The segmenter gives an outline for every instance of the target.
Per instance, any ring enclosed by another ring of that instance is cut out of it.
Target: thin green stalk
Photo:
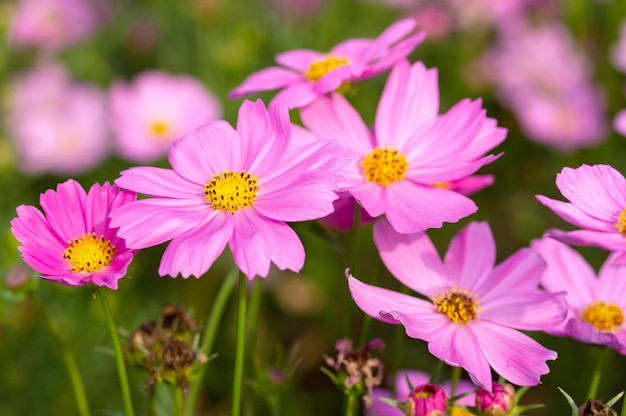
[[[176,385],[174,388],[174,416],[182,416],[184,413],[184,399],[182,390],[180,386]]]
[[[454,396],[456,392],[456,388],[461,377],[461,373],[462,371],[461,367],[453,367],[452,370],[450,384],[450,397],[454,397]],[[452,410],[453,406],[448,406],[448,408],[445,415],[449,416],[452,414]]]
[[[248,311],[248,316],[247,320],[248,324],[247,328],[246,337],[248,340],[248,345],[251,345],[250,349],[254,351],[254,344],[256,341],[256,329],[260,312],[263,289],[262,284],[263,280],[257,277],[253,282],[253,288]]]
[[[595,399],[597,394],[598,389],[601,378],[603,363],[606,356],[606,352],[607,348],[601,347],[599,352],[597,361],[596,366],[592,375],[587,395],[587,399]]]
[[[107,301],[105,291],[98,287],[97,292],[101,302],[107,322],[115,353],[115,358],[124,406],[126,416],[134,416],[134,412],[127,374],[122,350],[119,338],[108,301]]]
[[[218,327],[220,323],[228,300],[233,290],[239,272],[237,267],[233,267],[224,279],[213,303],[203,336],[203,345],[200,351],[207,357],[211,354]],[[194,411],[197,398],[201,387],[204,374],[207,366],[203,364],[200,368],[197,374],[196,379],[191,385],[187,397],[185,409],[186,411],[186,416],[192,416]]]
[[[626,416],[626,399],[622,399],[623,401],[622,407],[621,411],[620,416]]]
[[[353,225],[349,239],[349,261],[348,266],[351,274],[356,275],[357,271],[358,255],[360,250],[361,211],[361,206],[355,201]],[[345,312],[344,334],[351,334],[354,305],[349,290],[344,289],[343,292],[345,294],[346,298],[343,303],[346,309]]]
[[[356,415],[356,411],[358,406],[357,399],[358,396],[353,394],[348,394],[347,398],[346,415],[347,416],[354,416]]]
[[[238,294],[238,312],[237,335],[237,340],[234,373],[232,410],[231,416],[240,416],[241,412],[241,401],[243,385],[243,377],[245,350],[246,320],[246,308],[247,294],[246,290],[247,278],[243,273],[240,272]]]
[[[34,298],[38,304],[48,328],[52,335],[61,353],[63,361],[69,376],[78,412],[80,416],[90,416],[90,411],[83,381],[73,354],[69,349],[58,327],[41,302]]]
[[[156,401],[155,386],[153,386],[148,392],[148,401],[147,406],[148,416],[156,416]]]

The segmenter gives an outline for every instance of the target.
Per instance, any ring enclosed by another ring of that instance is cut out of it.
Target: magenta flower
[[[300,270],[304,260],[304,249],[296,233],[285,223],[315,219],[332,212],[339,177],[331,168],[347,158],[333,141],[321,141],[294,147],[290,142],[290,127],[287,108],[271,105],[268,111],[260,100],[254,103],[245,101],[241,107],[236,130],[223,120],[214,121],[174,142],[169,153],[169,160],[174,170],[151,167],[137,167],[124,171],[116,182],[119,186],[155,197],[130,203],[112,213],[112,224],[120,228],[119,233],[131,248],[150,247],[172,239],[165,252],[158,271],[162,275],[202,276],[228,244],[233,254],[234,262],[248,277],[267,276],[271,262],[281,269]]]
[[[346,179],[341,184],[342,190],[350,193],[373,218],[384,214],[397,232],[412,233],[441,226],[445,222],[454,222],[475,212],[477,208],[472,200],[451,188],[451,184],[465,179],[484,165],[494,160],[496,156],[483,154],[504,140],[507,131],[496,126],[495,120],[486,117],[479,101],[462,100],[443,115],[438,115],[439,101],[436,70],[427,70],[420,62],[411,66],[406,60],[394,67],[388,79],[377,110],[373,131],[369,130],[354,108],[339,94],[323,97],[300,111],[303,123],[319,137],[331,138],[353,152],[354,159],[342,172]]]
[[[513,386],[507,383],[503,384],[494,381],[493,386],[493,394],[481,388],[476,392],[476,407],[480,415],[489,416],[503,416],[510,415],[516,405],[515,390]]]
[[[415,387],[407,397],[405,405],[405,414],[408,416],[445,416],[448,408],[447,399],[445,393],[441,387],[430,383]]]
[[[375,223],[374,240],[385,264],[392,274],[405,285],[428,298],[424,299],[365,284],[349,275],[349,286],[354,300],[365,313],[384,322],[403,325],[408,336],[427,341],[429,352],[449,365],[464,367],[475,384],[491,391],[492,387],[491,367],[504,378],[517,385],[537,385],[540,381],[540,376],[549,372],[546,361],[556,359],[557,353],[547,349],[517,330],[544,330],[561,322],[567,316],[562,294],[547,294],[539,290],[538,283],[546,264],[531,249],[522,249],[494,268],[495,248],[492,234],[487,223],[471,223],[454,237],[442,262],[435,248],[426,233],[398,234],[386,220]]]
[[[122,190],[108,182],[103,185],[94,184],[88,193],[73,179],[58,185],[56,191],[50,189],[40,196],[40,202],[43,212],[32,206],[22,205],[17,208],[17,217],[11,221],[11,231],[21,245],[19,249],[25,262],[40,274],[41,278],[73,286],[92,284],[117,289],[119,279],[124,277],[134,254],[111,226],[108,217],[110,211],[136,199],[134,193]]]
[[[371,77],[388,69],[400,60],[406,58],[425,37],[425,32],[415,32],[417,22],[413,19],[405,19],[395,23],[388,28],[376,39],[351,39],[338,44],[327,53],[323,53],[311,50],[301,49],[284,52],[276,56],[276,62],[285,67],[270,67],[257,72],[246,78],[242,84],[230,92],[229,99],[235,99],[257,92],[278,89],[283,89],[275,98],[284,100],[290,108],[299,108],[311,103],[319,97],[335,90],[343,84],[350,83]]]
[[[52,62],[37,67],[30,72],[16,77],[12,82],[8,101],[7,124],[19,158],[18,169],[29,174],[39,174],[49,172],[64,175],[79,173],[92,169],[108,155],[109,144],[106,104],[104,93],[94,86],[71,80],[63,67]]]
[[[565,231],[554,229],[549,231],[549,236],[569,244],[588,246],[595,246],[612,251],[626,251],[626,181],[621,173],[607,165],[583,165],[575,169],[565,167],[557,176],[556,184],[563,196],[571,202],[558,201],[541,195],[536,195],[537,199],[566,221],[578,226],[581,230]]]
[[[580,254],[565,244],[547,237],[532,242],[532,248],[546,260],[547,268],[541,279],[542,286],[549,292],[565,292],[568,306],[568,315],[566,320],[548,331],[554,335],[571,337],[586,343],[605,345],[616,350],[626,356],[626,325],[623,324],[626,311],[626,265],[617,263],[619,253],[612,253],[601,268],[597,277],[593,269]]]
[[[118,82],[111,87],[110,94],[111,123],[116,139],[118,150],[122,157],[132,161],[147,162],[156,160],[166,155],[172,142],[186,134],[193,132],[199,126],[219,117],[222,111],[217,100],[198,80],[186,75],[172,75],[156,70],[142,73],[129,84]]]

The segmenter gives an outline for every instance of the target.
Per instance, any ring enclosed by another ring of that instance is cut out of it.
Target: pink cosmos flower
[[[546,294],[538,289],[539,280],[546,264],[531,249],[521,249],[495,268],[495,245],[489,226],[485,223],[472,222],[453,238],[442,263],[435,248],[426,233],[398,234],[386,220],[375,223],[374,240],[384,262],[392,274],[405,285],[428,298],[424,299],[365,284],[349,275],[349,288],[356,303],[367,314],[384,322],[403,325],[408,337],[427,340],[429,352],[449,365],[463,367],[469,374],[474,384],[491,391],[492,385],[491,367],[501,376],[517,385],[537,385],[541,376],[549,371],[545,361],[556,359],[557,353],[547,349],[517,330],[544,330],[563,321],[566,311],[563,294]]]
[[[83,172],[91,169],[108,155],[109,145],[106,104],[104,94],[94,86],[71,80],[62,66],[52,63],[48,63],[37,67],[29,73],[18,76],[10,85],[7,116],[7,124],[20,159],[18,169],[30,174],[38,174],[49,172],[65,175]]]
[[[246,78],[242,84],[230,92],[229,99],[235,99],[257,92],[278,89],[283,89],[274,99],[283,99],[290,108],[299,108],[311,103],[319,97],[337,89],[343,84],[350,83],[371,77],[388,69],[400,60],[406,58],[425,37],[425,32],[414,33],[417,23],[414,19],[405,19],[395,23],[388,28],[376,39],[351,39],[338,44],[327,53],[303,49],[293,50],[276,55],[276,61],[284,67],[270,67],[257,72]]]
[[[613,127],[616,132],[623,136],[626,136],[626,109],[623,109],[617,113],[613,121]]]
[[[581,230],[565,231],[554,229],[549,231],[549,236],[569,244],[588,246],[595,246],[612,251],[626,251],[626,181],[621,173],[607,165],[583,165],[578,168],[563,168],[556,178],[556,184],[563,196],[571,202],[558,201],[541,195],[536,195],[537,199],[566,221],[578,226]]]
[[[428,70],[419,62],[411,66],[407,61],[402,61],[394,67],[388,79],[377,110],[373,131],[369,130],[354,108],[339,94],[323,97],[300,111],[304,125],[320,137],[331,138],[353,152],[354,159],[342,172],[346,179],[341,184],[342,191],[350,192],[371,217],[385,216],[397,232],[412,233],[431,228],[441,227],[444,222],[454,222],[475,212],[477,208],[472,200],[451,188],[451,184],[465,179],[484,165],[494,160],[497,156],[484,154],[504,140],[507,131],[496,126],[495,120],[487,118],[480,101],[463,100],[454,106],[445,114],[439,115],[439,101],[436,69]]]
[[[394,392],[380,388],[375,388],[373,392],[374,400],[372,406],[366,409],[368,416],[403,416],[405,412],[379,399],[386,397],[393,398],[399,402],[405,402],[414,388],[429,383],[430,379],[430,375],[414,370],[400,370],[395,378],[394,387]],[[457,384],[455,391],[455,395],[464,394],[470,392],[476,388],[473,384],[464,380],[460,380]],[[475,401],[475,394],[469,394],[459,399],[457,403],[467,406],[472,406]],[[447,397],[450,397],[450,383],[446,382],[440,386]]]
[[[172,142],[186,134],[192,132],[199,126],[220,116],[221,108],[216,98],[196,79],[187,75],[173,75],[160,71],[153,70],[142,73],[129,84],[118,82],[111,87],[110,99],[111,124],[114,131],[119,153],[128,160],[139,162],[150,162],[165,156]]]
[[[618,38],[616,43],[612,45],[609,51],[609,55],[611,62],[616,69],[623,73],[626,73],[626,19],[620,25]]]
[[[29,47],[37,47],[42,49],[55,51],[87,39],[94,31],[98,25],[98,11],[93,3],[88,0],[19,0],[15,6],[14,14],[11,19],[9,31],[9,40],[12,45],[18,48]]]
[[[152,196],[126,205],[112,213],[112,221],[131,248],[150,247],[172,239],[165,252],[158,271],[162,275],[202,276],[228,244],[233,254],[234,262],[248,277],[267,276],[271,262],[281,269],[300,270],[304,260],[304,249],[297,235],[285,222],[302,221],[319,218],[331,212],[336,195],[336,182],[341,178],[333,171],[347,163],[346,157],[333,141],[318,141],[304,146],[291,146],[288,108],[277,105],[266,108],[260,100],[254,103],[246,101],[241,106],[236,130],[223,120],[214,121],[174,142],[169,152],[169,160],[174,170],[151,167],[137,167],[124,171],[116,182],[121,187]]]
[[[542,286],[549,292],[567,292],[568,316],[564,322],[549,329],[548,332],[560,336],[569,336],[586,343],[605,345],[616,350],[626,356],[626,325],[624,325],[624,317],[626,313],[626,265],[617,263],[619,253],[612,253],[601,268],[597,277],[593,269],[580,254],[565,244],[551,238],[546,237],[532,242],[532,248],[544,258],[548,266],[541,279]]]
[[[135,200],[135,194],[106,183],[102,185],[94,184],[87,193],[74,179],[58,185],[56,190],[49,190],[41,195],[40,202],[43,212],[32,206],[22,205],[17,208],[17,217],[11,221],[11,231],[21,245],[19,249],[25,262],[40,274],[41,278],[73,286],[92,284],[117,289],[119,279],[124,277],[134,254],[111,226],[108,217],[109,211]]]

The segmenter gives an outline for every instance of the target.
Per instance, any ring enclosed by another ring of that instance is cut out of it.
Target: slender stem
[[[596,367],[592,375],[591,380],[588,391],[587,396],[588,399],[595,399],[597,394],[598,389],[601,378],[602,370],[603,363],[606,356],[606,352],[607,348],[601,347],[600,351],[599,351],[597,360]]]
[[[183,393],[181,388],[178,384],[174,388],[174,416],[182,416],[184,413],[184,402]]]
[[[354,416],[356,415],[357,405],[357,397],[359,396],[352,394],[348,394],[347,398],[346,415],[347,416]]]
[[[450,384],[450,397],[454,397],[454,396],[456,392],[456,388],[461,376],[461,371],[462,373],[461,367],[453,367],[452,370]],[[446,414],[448,416],[452,414],[452,410],[453,406],[449,404]]]
[[[151,386],[153,387],[149,389],[148,394],[148,401],[147,408],[148,416],[156,416],[156,399],[155,386]]]
[[[361,237],[360,239],[361,221],[361,206],[354,200],[354,217],[349,239],[349,251],[348,266],[352,275],[356,275],[357,271],[358,256],[359,254]],[[349,292],[351,291],[343,289],[346,297],[343,303],[346,309],[345,313],[344,334],[351,334],[354,307],[354,303]]]
[[[243,377],[245,350],[246,320],[246,301],[247,295],[246,291],[247,277],[240,272],[238,294],[238,312],[237,335],[237,340],[234,373],[233,394],[232,409],[231,416],[240,416],[241,412],[241,402],[243,383]]]
[[[253,281],[253,288],[248,310],[247,326],[246,337],[250,346],[250,350],[254,350],[254,345],[256,341],[256,331],[261,307],[262,293],[262,279],[258,278]]]
[[[201,349],[202,354],[207,357],[211,354],[218,327],[220,323],[229,297],[232,292],[239,272],[237,267],[233,267],[224,279],[213,303],[203,337],[203,345]],[[195,380],[191,385],[187,396],[185,410],[186,416],[192,416],[195,408],[196,402],[207,366],[204,365],[200,367]]]
[[[109,304],[106,298],[106,292],[98,287],[97,292],[100,298],[102,306],[107,322],[115,353],[115,357],[118,373],[120,385],[124,406],[126,416],[134,416],[132,401],[127,374],[122,350],[119,338]]]
[[[83,381],[74,356],[68,347],[58,327],[40,301],[33,297],[38,304],[48,328],[54,339],[61,353],[63,361],[69,376],[76,403],[77,409],[80,416],[90,416],[90,411]]]

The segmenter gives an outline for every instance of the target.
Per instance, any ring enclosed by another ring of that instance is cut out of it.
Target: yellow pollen
[[[617,222],[615,226],[619,231],[620,232],[626,234],[626,209],[624,209],[620,214],[618,217]]]
[[[351,61],[345,58],[342,58],[331,55],[326,55],[324,58],[313,62],[308,69],[304,75],[306,79],[312,82],[316,82],[329,72],[336,68],[350,63]]]
[[[478,297],[466,289],[462,289],[454,286],[452,289],[447,289],[433,298],[433,302],[438,312],[445,315],[453,322],[462,325],[476,318],[476,314],[481,310]]]
[[[166,123],[162,121],[157,120],[150,125],[150,130],[153,134],[155,136],[158,138],[162,138],[167,135],[170,131],[170,126]]]
[[[450,183],[448,182],[439,182],[435,183],[432,183],[431,186],[443,189],[450,189],[451,187]]]
[[[605,331],[610,332],[614,331],[624,323],[624,316],[621,308],[613,303],[607,303],[600,301],[591,304],[584,309],[580,315],[580,319],[589,323],[600,331]]]
[[[390,149],[386,146],[383,148],[378,147],[366,155],[361,162],[366,181],[371,182],[375,182],[382,186],[386,186],[391,183],[404,179],[406,173],[408,169],[408,162],[405,154],[399,154],[397,149]]]
[[[473,413],[459,407],[454,406],[452,409],[451,416],[474,416]]]
[[[255,200],[258,189],[257,182],[258,179],[256,175],[252,175],[244,171],[238,172],[227,170],[219,174],[215,174],[213,178],[206,183],[204,189],[205,198],[211,205],[214,209],[227,211],[233,214],[238,210],[251,206]]]
[[[71,272],[96,272],[109,264],[116,253],[116,249],[114,245],[103,236],[97,237],[95,232],[83,234],[80,238],[74,238],[73,241],[68,241],[68,246],[64,251],[62,255],[65,260],[72,264]]]

